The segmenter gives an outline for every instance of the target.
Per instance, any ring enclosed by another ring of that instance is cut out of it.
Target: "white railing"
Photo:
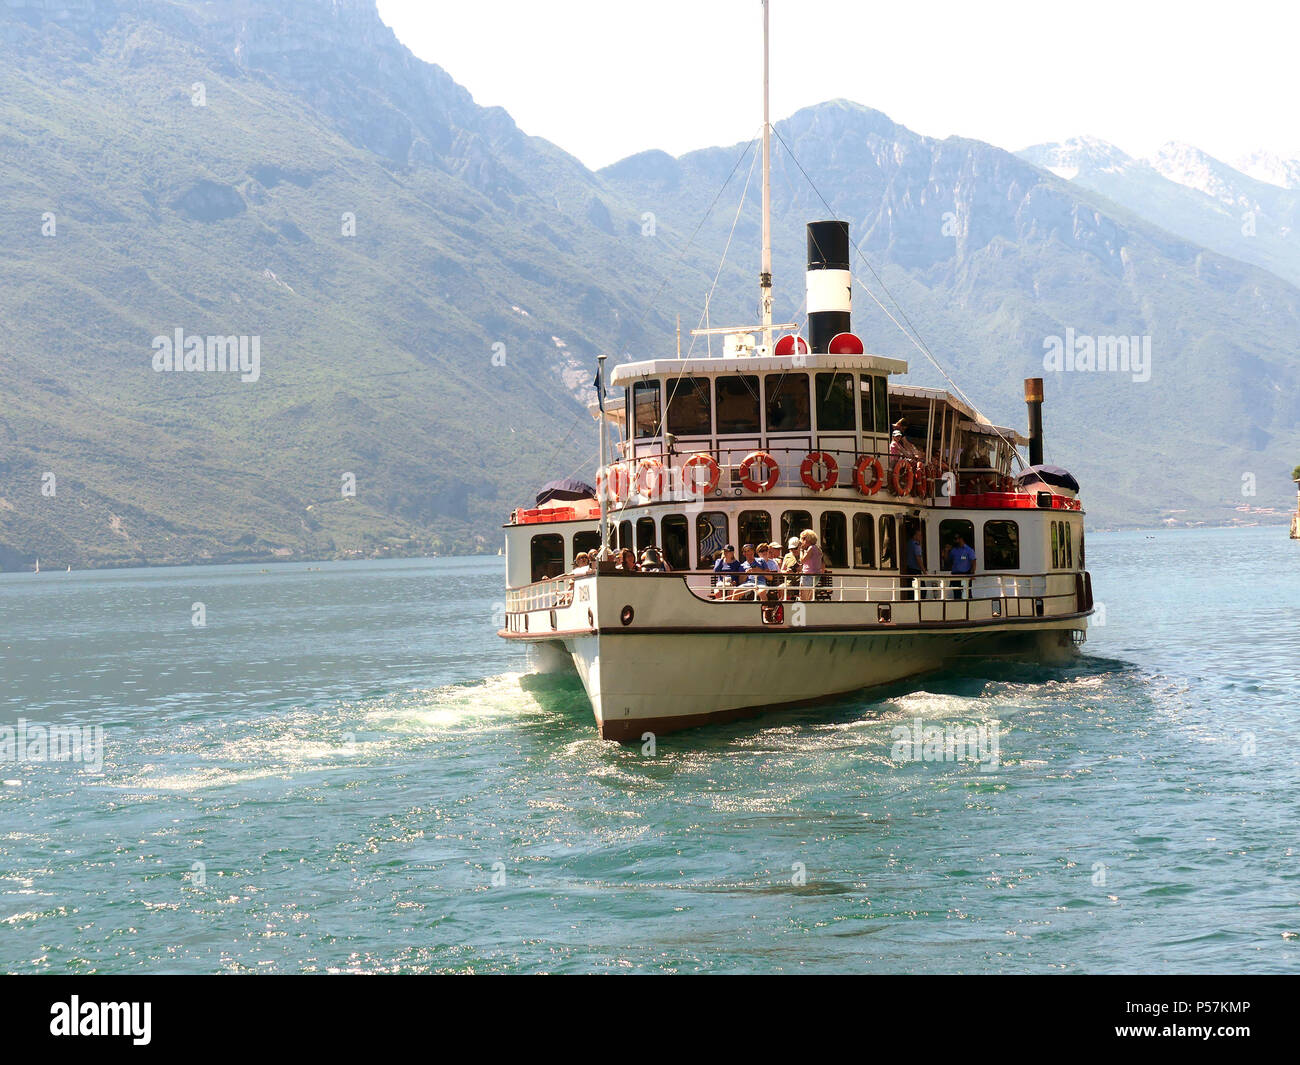
[[[820,602],[889,603],[905,601],[947,601],[1001,599],[1076,598],[1074,574],[978,574],[971,576],[940,574],[905,576],[890,574],[822,574],[812,589],[802,589],[798,576],[767,574],[767,586],[748,583],[749,574],[718,574],[710,571],[685,574],[687,586],[697,598],[723,602],[735,601],[732,596],[759,588],[776,589],[787,600],[798,599],[801,590],[810,594],[809,599]]]
[[[506,613],[523,613],[532,611],[557,609],[569,606],[573,599],[573,577],[563,576],[554,579],[537,582],[506,591]]]

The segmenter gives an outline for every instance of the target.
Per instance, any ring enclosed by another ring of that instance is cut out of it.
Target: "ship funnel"
[[[851,285],[849,227],[846,221],[831,220],[807,223],[807,301],[809,342],[813,353],[827,353],[830,342],[837,335],[851,331]]]
[[[1043,387],[1044,383],[1042,378],[1033,378],[1024,380],[1024,396],[1028,409],[1029,431],[1029,465],[1036,466],[1043,464],[1043,436],[1042,407],[1044,395]]]

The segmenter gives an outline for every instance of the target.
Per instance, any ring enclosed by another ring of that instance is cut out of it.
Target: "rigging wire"
[[[758,157],[756,153],[751,165],[724,249],[713,281],[705,298],[704,307],[700,323],[705,324],[708,320],[711,300],[725,265],[729,251],[743,208]],[[687,359],[692,353],[699,336],[693,336],[690,347],[687,352]],[[709,349],[711,357],[711,334],[708,338]]]
[[[985,419],[1009,448],[1012,456],[1022,466],[1027,465],[1017,452],[1013,441],[1007,437],[1000,427],[996,426],[963,391],[940,364],[920,335],[902,307],[856,242],[850,236],[850,241],[857,255],[866,266],[884,293],[907,324],[906,328],[876,296],[869,286],[854,272],[853,277],[881,310],[928,360],[954,390],[977,415]],[[773,130],[794,163],[828,212],[834,217],[838,217],[782,136],[773,125]]]
[[[745,147],[737,158],[730,173],[719,188],[702,217],[676,259],[665,272],[658,288],[647,303],[636,323],[638,327],[642,324],[652,307],[667,285],[670,277],[694,242],[745,157],[758,141],[757,135]],[[754,166],[751,162],[751,174]]]

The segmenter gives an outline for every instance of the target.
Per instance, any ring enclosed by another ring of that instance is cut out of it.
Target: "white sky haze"
[[[840,96],[875,108],[920,134],[970,136],[1011,150],[1088,133],[1136,155],[1150,154],[1167,140],[1187,142],[1229,162],[1259,148],[1290,157],[1300,155],[1295,49],[1300,25],[1300,6],[1291,1],[1218,3],[1096,0],[1090,3],[1006,0],[890,4],[841,0],[772,0],[772,114],[775,121],[805,106]],[[761,9],[758,0],[663,0],[636,4],[611,0],[479,0],[378,0],[381,17],[418,57],[442,66],[483,105],[500,105],[528,133],[547,138],[594,168],[652,147],[673,153],[749,139],[761,124]]]

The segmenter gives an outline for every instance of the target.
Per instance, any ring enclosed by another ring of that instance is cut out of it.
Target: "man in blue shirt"
[[[901,597],[904,601],[916,599],[913,582],[905,578],[920,576],[924,573],[924,551],[921,526],[917,523],[914,527],[904,550],[904,559],[902,571],[904,578]],[[924,591],[920,597],[925,598]]]
[[[739,599],[767,599],[766,589],[770,582],[765,573],[777,569],[768,559],[768,544],[762,542],[756,546],[746,543],[742,549],[744,556],[742,567],[748,576],[743,586],[744,591],[736,593],[733,597]]]
[[[949,567],[954,576],[962,576],[969,577],[974,574],[976,563],[976,555],[972,547],[966,544],[962,535],[958,533],[954,537],[953,543],[949,551]],[[953,597],[960,600],[964,597],[963,590],[968,581],[953,581]]]
[[[714,563],[713,572],[719,576],[714,578],[715,582],[713,598],[723,598],[729,596],[729,589],[739,580],[732,575],[744,572],[743,564],[736,556],[734,545],[727,544],[723,551],[723,555]]]

